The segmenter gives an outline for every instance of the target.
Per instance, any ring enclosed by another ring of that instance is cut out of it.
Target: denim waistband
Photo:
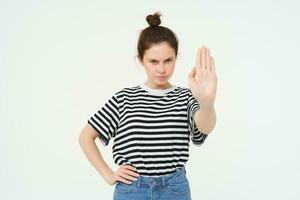
[[[186,172],[185,167],[180,167],[182,168],[177,168],[176,171],[173,172],[169,174],[158,176],[149,176],[139,175],[141,176],[137,177],[137,180],[132,183],[135,183],[137,187],[140,187],[142,184],[144,188],[145,186],[154,187],[164,186],[170,182],[177,177],[181,175],[186,175]]]

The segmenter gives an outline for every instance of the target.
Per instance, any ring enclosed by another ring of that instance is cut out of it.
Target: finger
[[[126,179],[127,180],[135,181],[138,179],[136,178],[131,176],[123,172],[122,172],[118,175],[121,177]]]
[[[130,165],[126,165],[122,166],[126,169],[129,169],[133,171],[137,171],[138,170],[134,167]]]
[[[210,49],[208,48],[206,48],[206,69],[210,71],[211,71],[211,64],[210,53]]]
[[[124,167],[120,169],[119,171],[120,173],[131,174],[129,173],[139,174],[136,172],[138,171],[131,168],[127,167],[129,168],[124,168]]]
[[[201,51],[201,68],[205,68],[206,60],[205,62],[206,56],[206,51],[204,45]]]
[[[195,75],[196,71],[195,69],[197,68],[195,67],[191,69],[193,70],[190,71],[188,78],[189,76],[189,79],[193,79]]]
[[[130,175],[135,177],[139,177],[139,174],[134,172],[130,170],[126,170],[126,173]]]
[[[201,65],[201,50],[203,49],[199,48],[197,51],[196,58],[195,67],[199,67],[200,69]]]
[[[127,184],[132,184],[132,182],[125,179],[119,176],[118,175],[117,180]]]
[[[212,55],[210,61],[211,59],[211,71],[215,73],[216,72],[215,67],[214,57],[213,59]]]

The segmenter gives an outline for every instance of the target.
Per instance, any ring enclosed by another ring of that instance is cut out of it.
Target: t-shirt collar
[[[175,85],[174,85],[169,88],[165,89],[155,89],[148,86],[144,83],[140,83],[139,86],[143,89],[152,94],[157,95],[163,95],[175,89],[176,88],[178,87]]]

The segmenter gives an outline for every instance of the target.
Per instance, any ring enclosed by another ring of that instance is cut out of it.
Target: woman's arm
[[[87,124],[82,131],[79,138],[79,143],[86,156],[90,162],[105,180],[108,184],[113,185],[118,181],[120,181],[129,184],[136,179],[139,175],[139,174],[135,172],[138,171],[133,166],[127,165],[121,165],[115,172],[107,165],[102,156],[95,142],[95,140],[98,136],[98,134],[93,128],[90,124]]]
[[[103,158],[95,142],[95,140],[97,137],[97,133],[90,124],[87,124],[82,131],[79,137],[79,143],[81,147],[87,158],[90,162],[105,180],[108,184],[112,185],[116,183],[115,182],[112,177],[114,172],[106,163]]]
[[[207,134],[211,133],[214,128],[216,124],[216,115],[214,107],[214,105],[206,106],[203,105],[202,107],[200,104],[200,109],[197,110],[194,115],[194,120],[199,131],[205,134]]]

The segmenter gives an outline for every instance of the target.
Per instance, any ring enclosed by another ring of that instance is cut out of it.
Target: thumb
[[[188,77],[189,79],[193,79],[194,81],[194,77],[196,72],[195,67],[193,68],[192,69],[189,74]]]

